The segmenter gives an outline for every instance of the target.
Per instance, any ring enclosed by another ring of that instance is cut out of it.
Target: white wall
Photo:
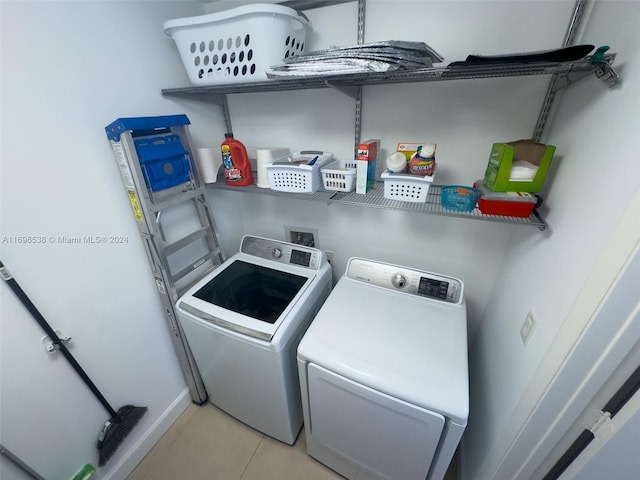
[[[284,225],[294,225],[318,229],[321,248],[335,252],[334,279],[341,275],[350,256],[362,256],[458,276],[465,282],[469,316],[469,335],[473,338],[502,261],[507,242],[515,230],[537,242],[545,237],[535,228],[353,207],[284,200],[210,189],[210,196],[220,213],[217,217],[228,253],[237,250],[242,232],[284,238]],[[483,176],[492,143],[530,137],[546,90],[547,78],[520,78],[375,86],[364,89],[362,138],[381,138],[383,160],[402,141],[438,142],[436,183],[470,184]],[[501,1],[405,1],[373,0],[366,3],[365,42],[398,39],[424,41],[445,57],[445,62],[462,60],[470,53],[495,54],[508,50],[519,51],[552,48],[562,42],[572,7],[571,2]],[[353,157],[354,101],[333,89],[229,96],[229,101],[235,136],[248,145],[287,146],[293,149],[325,149],[346,160]],[[306,12],[315,27],[308,48],[319,49],[334,45],[350,45],[356,42],[357,6],[355,2]],[[527,19],[526,24],[508,21],[514,18]]]
[[[543,390],[534,375],[562,325],[618,222],[638,189],[640,174],[635,137],[638,129],[640,57],[637,47],[640,37],[636,28],[640,15],[640,5],[635,2],[606,1],[595,4],[581,42],[612,46],[610,51],[618,53],[614,66],[622,77],[622,87],[612,90],[595,78],[586,79],[566,91],[547,141],[563,147],[561,154],[553,166],[547,197],[546,217],[551,227],[544,239],[533,239],[518,231],[511,238],[505,258],[470,356],[470,366],[472,370],[471,418],[465,439],[466,457],[466,479],[507,478],[509,470],[496,470],[499,463],[520,465],[530,450],[515,449],[505,458],[506,449],[530,412],[516,410],[526,392]],[[536,330],[525,348],[519,337],[519,330],[529,310],[533,311],[537,322]]]
[[[127,403],[150,408],[147,414],[97,478],[107,477],[131,447],[148,435],[176,401],[181,399],[186,387],[163,317],[153,282],[118,169],[103,128],[118,117],[187,113],[194,123],[193,136],[203,144],[209,127],[217,123],[203,119],[208,107],[171,104],[160,97],[160,88],[183,85],[187,82],[172,39],[162,33],[164,20],[202,12],[200,3],[174,2],[5,2],[0,3],[2,45],[1,258],[53,327],[73,337],[71,351],[115,409]],[[46,478],[72,478],[85,463],[97,464],[95,440],[108,415],[60,354],[49,356],[39,341],[44,333],[5,285],[0,285],[2,316],[0,326],[1,442]],[[123,244],[27,244],[11,240],[15,236],[53,236],[116,235],[129,239]],[[13,478],[3,467],[1,478]]]
[[[187,113],[193,124],[191,130],[196,146],[219,145],[225,131],[218,106],[161,98],[159,89],[189,84],[171,39],[161,32],[164,20],[200,13],[202,4],[186,2],[4,2],[0,3],[2,54],[1,236],[125,235],[130,242],[116,246],[1,243],[2,258],[53,326],[74,337],[73,352],[116,408],[125,403],[149,406],[150,411],[117,454],[121,458],[182,395],[186,386],[169,340],[133,218],[103,128],[117,117]],[[509,292],[492,298],[478,345],[514,350],[512,333],[530,306],[543,321],[529,345],[538,353],[571,302],[549,285],[524,295],[502,278],[519,284],[526,266],[538,281],[548,272],[559,276],[573,296],[615,221],[615,213],[596,223],[574,221],[584,203],[598,207],[578,186],[593,185],[593,175],[563,169],[567,158],[580,165],[605,138],[617,138],[615,128],[630,128],[635,90],[628,86],[613,95],[592,78],[571,90],[574,99],[559,125],[567,131],[548,140],[559,148],[547,200],[551,236],[532,228],[370,209],[289,201],[234,192],[210,191],[227,254],[236,250],[243,232],[283,238],[285,224],[318,228],[321,247],[335,252],[338,276],[352,254],[453,274],[466,282],[471,335],[478,329],[496,278],[502,282],[494,292]],[[381,137],[384,155],[403,139],[438,142],[439,183],[470,183],[482,176],[492,142],[530,137],[547,83],[542,77],[367,87],[363,112],[363,137]],[[49,357],[40,345],[41,331],[4,286],[0,288],[2,304],[1,343],[1,442],[47,478],[70,478],[86,462],[95,462],[93,442],[107,415],[59,356]],[[486,54],[551,48],[561,44],[573,1],[408,1],[370,0],[367,6],[366,41],[400,39],[426,41],[449,61],[460,60],[470,53]],[[353,101],[337,91],[320,91],[235,95],[229,98],[235,135],[249,145],[322,148],[348,159],[353,153]],[[474,437],[478,451],[489,451],[500,430],[501,407],[510,408],[521,384],[512,389],[508,380],[533,368],[519,351],[505,383],[493,384],[506,403],[486,405],[487,390],[474,392],[472,422],[484,414],[492,421],[484,436]],[[311,48],[355,43],[355,3],[307,12],[315,26]],[[602,205],[620,213],[626,197],[607,199]],[[631,175],[615,179],[627,193],[638,184]],[[622,30],[613,47],[626,46],[631,70],[632,40],[624,42]],[[630,144],[622,140],[615,146],[631,160]],[[623,116],[609,115],[613,99]],[[108,477],[118,457],[98,477]],[[567,269],[552,269],[567,257]],[[603,28],[599,42],[613,32]],[[594,241],[576,243],[591,234]],[[532,248],[524,255],[520,243]],[[591,125],[578,118],[585,113]],[[610,15],[625,15],[613,8]]]

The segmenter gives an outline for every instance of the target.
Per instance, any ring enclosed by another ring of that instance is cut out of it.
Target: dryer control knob
[[[282,256],[282,251],[280,248],[276,247],[277,248],[273,248],[272,252],[272,256],[277,259],[281,258]]]
[[[407,283],[407,278],[400,274],[396,274],[392,276],[391,281],[393,286],[400,289],[405,287]]]

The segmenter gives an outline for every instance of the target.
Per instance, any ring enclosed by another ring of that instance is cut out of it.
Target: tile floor
[[[233,418],[211,404],[200,407],[191,404],[130,475],[127,480],[174,480],[178,479],[201,480],[334,480],[342,477],[307,455],[304,428],[293,446],[289,446],[260,433]],[[451,467],[444,480],[456,480],[455,470]]]

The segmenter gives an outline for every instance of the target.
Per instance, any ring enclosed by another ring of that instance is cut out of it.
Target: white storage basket
[[[321,168],[322,179],[324,188],[327,190],[332,190],[344,192],[350,192],[354,190],[356,177],[356,161],[346,162],[342,160],[338,160],[338,164],[328,168]]]
[[[266,71],[270,66],[282,64],[284,59],[302,53],[305,48],[307,33],[311,28],[310,22],[291,8],[279,5],[263,4],[255,4],[230,9],[222,12],[194,17],[170,20],[163,24],[164,31],[174,39],[191,83],[196,86],[267,81]]]
[[[421,203],[425,203],[427,198],[429,188],[435,176],[422,176],[406,174],[383,172],[381,177],[384,181],[384,198],[392,200],[398,200],[408,202]]]
[[[294,193],[314,193],[319,190],[322,184],[320,170],[322,168],[330,165],[335,162],[333,154],[326,152],[304,152],[294,152],[291,156],[293,160],[303,159],[310,161],[317,156],[318,157],[313,165],[294,163],[279,163],[269,164],[266,166],[269,179],[269,185],[272,190]]]

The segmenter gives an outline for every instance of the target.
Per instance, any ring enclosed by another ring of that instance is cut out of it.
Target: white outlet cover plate
[[[535,317],[534,317],[532,312],[530,311],[527,315],[521,327],[520,331],[520,335],[523,343],[526,344],[534,330],[536,325]]]

